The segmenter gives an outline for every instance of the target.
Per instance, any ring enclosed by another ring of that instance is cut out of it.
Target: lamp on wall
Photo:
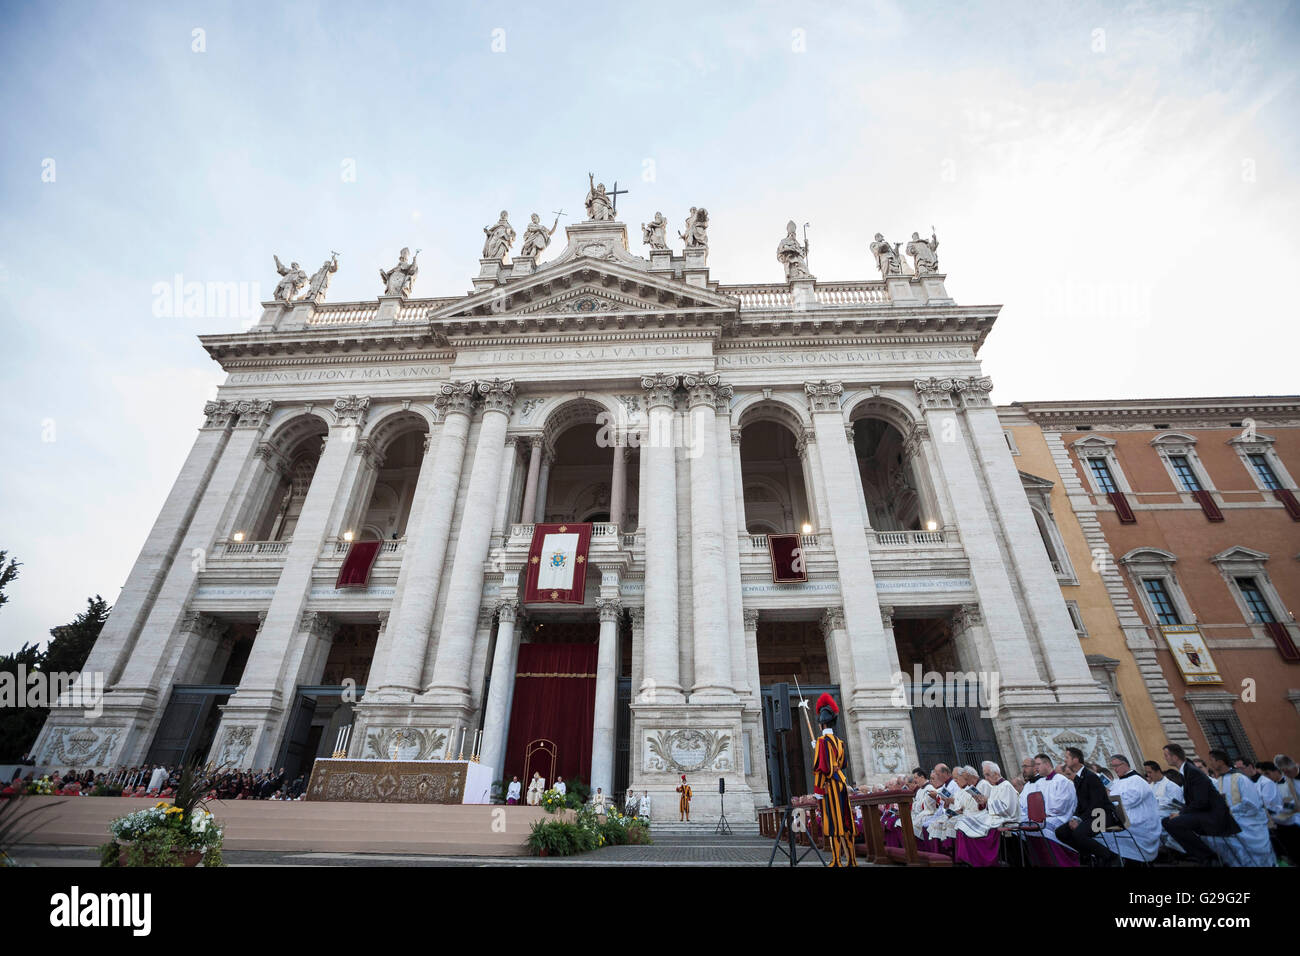
[[[804,534],[811,534],[813,530],[812,526],[809,522],[804,522],[801,527],[801,532]]]
[[[353,532],[350,530],[344,532],[343,537],[344,541],[350,542],[353,540],[354,536]]]
[[[926,529],[929,531],[933,531],[937,530],[937,522],[933,520],[928,520],[926,524]]]
[[[232,535],[232,539],[237,543],[244,541],[245,533],[242,531],[237,531]]]

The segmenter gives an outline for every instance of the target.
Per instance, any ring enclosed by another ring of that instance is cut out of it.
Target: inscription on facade
[[[444,375],[448,369],[439,363],[395,366],[367,366],[352,368],[320,368],[235,372],[231,373],[227,385],[305,384],[320,382],[348,382],[404,380],[437,378]]]
[[[705,356],[710,355],[710,346],[706,343],[680,343],[676,344],[639,344],[506,350],[486,350],[460,353],[457,358],[457,365],[486,365],[597,361],[620,361],[642,359],[656,360]]]
[[[831,365],[934,361],[954,361],[974,359],[973,351],[968,348],[950,348],[944,349],[844,350],[791,351],[719,353],[716,357],[719,368],[815,365]]]

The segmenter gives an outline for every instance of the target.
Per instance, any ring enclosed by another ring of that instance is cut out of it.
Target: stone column
[[[1034,654],[1020,614],[1019,605],[998,538],[998,532],[985,501],[957,415],[951,380],[914,383],[924,410],[927,428],[933,438],[936,460],[952,503],[963,546],[969,561],[972,579],[990,633],[997,635],[988,657],[982,658],[983,669],[999,672],[1002,696],[1007,703],[1041,703],[1054,699],[1037,671]],[[1059,587],[1053,579],[1054,593],[1059,594]],[[1041,540],[1034,542],[1042,553]]]
[[[83,668],[84,673],[104,673],[109,684],[116,681],[153,606],[158,587],[180,552],[180,546],[192,522],[191,508],[203,498],[209,483],[216,472],[237,414],[231,402],[213,401],[204,405],[205,420],[124,584]]]
[[[730,432],[732,466],[737,515],[737,522],[738,534],[748,534],[747,517],[745,510],[743,476],[741,453],[742,430],[738,428],[732,428]]]
[[[628,452],[622,444],[616,444],[613,448],[613,463],[611,479],[610,520],[620,534],[625,518],[626,486],[626,460]]]
[[[537,496],[533,520],[535,524],[545,522],[545,514],[550,470],[555,458],[554,452],[549,449],[544,449],[537,491]]]
[[[694,636],[694,680],[690,702],[727,702],[735,697],[728,640],[727,580],[722,533],[720,481],[715,433],[715,404],[720,395],[729,396],[730,386],[721,385],[717,374],[684,376],[683,382],[689,392],[692,439],[692,456],[690,464],[691,510],[692,621]]]
[[[850,646],[843,607],[829,607],[823,610],[820,623],[824,638],[832,677],[841,687],[841,699],[846,695],[844,688],[854,686],[856,680],[852,670],[852,652]],[[851,732],[844,720],[843,732],[848,744],[850,757],[857,779],[864,779],[864,771],[868,770],[863,761],[863,751],[861,735]],[[839,704],[845,705],[842,699]]]
[[[88,672],[108,659],[106,683],[130,703],[153,707],[167,677],[162,670],[192,594],[238,488],[243,487],[258,466],[256,452],[272,409],[272,402],[247,401],[210,404],[208,429],[220,430],[223,443],[219,460],[208,463],[212,469],[178,547],[171,556],[166,575],[150,603],[147,621],[143,617],[148,596],[134,590],[123,608],[123,625],[109,629],[119,614],[116,606],[104,628],[109,643],[101,652],[102,634],[83,670]],[[138,763],[148,742],[140,743],[140,753],[124,752],[122,760]],[[164,509],[170,519],[178,519],[171,507],[177,504],[175,488]],[[139,624],[134,634],[124,626],[130,618]],[[217,443],[212,435],[203,444],[209,449]],[[151,536],[157,544],[161,529],[156,527]],[[226,439],[225,428],[231,423],[235,427]],[[149,564],[161,556],[151,554]],[[142,554],[136,565],[147,558]],[[187,469],[198,467],[187,462]]]
[[[483,735],[480,758],[483,764],[493,769],[495,779],[500,779],[504,771],[505,751],[510,718],[509,702],[517,664],[519,641],[515,626],[518,603],[512,599],[501,601],[498,607],[497,635],[487,701],[484,710]]]
[[[826,491],[853,681],[852,689],[842,688],[846,733],[857,732],[865,769],[871,758],[872,729],[897,730],[910,745],[912,737],[910,725],[892,705],[894,669],[882,624],[881,613],[858,494],[860,484],[855,473],[856,463],[845,439],[845,426],[840,406],[841,384],[824,382],[805,384]]]
[[[829,515],[826,507],[825,492],[820,483],[820,473],[815,462],[815,437],[812,429],[804,429],[796,442],[796,448],[801,463],[806,494],[810,500],[809,510],[810,514],[809,520],[815,523],[815,531],[822,532],[829,530]]]
[[[607,796],[611,794],[615,754],[615,737],[617,693],[618,626],[623,609],[618,599],[602,597],[597,602],[600,618],[599,642],[594,713],[590,784],[593,790],[599,786]]]
[[[1042,652],[1042,658],[1058,700],[1095,701],[1099,693],[1061,595],[1059,583],[1053,571],[1034,518],[1026,500],[1022,482],[1009,452],[1002,427],[988,396],[993,384],[988,377],[971,377],[959,394],[974,454],[982,470],[996,520],[1003,534],[1028,615]]]
[[[733,467],[730,420],[731,394],[719,394],[715,406],[716,414],[715,443],[709,453],[715,456],[718,464],[721,503],[723,554],[725,564],[727,617],[726,640],[730,655],[732,679],[737,693],[745,698],[745,709],[756,710],[760,708],[757,688],[748,669],[743,636],[743,595],[740,569],[738,502],[735,493],[736,484]]]
[[[854,426],[851,422],[845,425],[845,434],[848,444],[853,471],[857,500],[859,505],[863,527],[867,529],[871,528],[870,512],[865,499],[865,492],[862,480],[862,474],[856,451],[856,444],[854,436]]]
[[[638,689],[638,696],[644,698],[646,689],[652,692],[656,703],[680,702],[683,698],[679,675],[678,638],[678,584],[676,490],[673,429],[676,375],[658,374],[642,378],[642,387],[647,390],[648,436],[641,448],[642,461],[641,478],[644,493],[645,511],[642,523],[645,528],[645,623],[643,677],[648,687]]]
[[[531,438],[531,449],[523,503],[520,518],[520,523],[531,523],[536,521],[538,483],[542,456],[544,438],[539,435]]]
[[[511,486],[518,458],[517,445],[521,439],[517,436],[507,435],[504,444],[502,459],[502,466],[498,489],[498,497],[493,519],[493,534],[500,539],[498,543],[503,544],[510,532],[510,523],[508,511],[511,494]]]
[[[443,416],[433,461],[427,451],[414,494],[418,523],[409,528],[396,590],[393,617],[386,630],[387,658],[383,671],[376,676],[380,684],[368,691],[367,698],[409,699],[419,692],[438,593],[447,554],[447,546],[457,492],[459,488],[474,396],[474,383],[444,383],[437,405]]]
[[[250,751],[254,766],[264,766],[273,759],[283,718],[284,697],[283,686],[291,659],[291,648],[309,596],[312,572],[318,562],[333,513],[357,449],[357,436],[364,424],[370,400],[353,396],[334,402],[335,423],[327,439],[285,555],[285,561],[263,625],[254,642],[237,691],[223,708],[222,726],[255,726]]]
[[[631,670],[631,699],[634,704],[641,689],[643,674],[644,626],[645,616],[643,607],[629,607],[628,612],[631,626],[632,644],[631,651],[632,655]]]
[[[496,500],[506,431],[515,395],[514,381],[480,381],[476,387],[485,404],[460,525],[431,683],[425,693],[430,702],[461,707],[466,705],[469,697],[468,678],[475,626],[483,588],[484,566],[490,540],[492,508]]]

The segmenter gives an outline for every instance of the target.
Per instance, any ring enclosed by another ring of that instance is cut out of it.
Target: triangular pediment
[[[516,277],[443,306],[431,314],[430,319],[440,323],[459,320],[515,319],[524,317],[606,315],[622,313],[666,313],[670,312],[731,313],[738,308],[737,300],[711,290],[690,284],[667,273],[652,272],[627,263],[580,256],[571,260],[547,265],[528,276]]]

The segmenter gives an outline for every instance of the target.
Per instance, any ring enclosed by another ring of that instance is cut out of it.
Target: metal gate
[[[621,808],[630,782],[631,678],[618,678],[617,687],[615,736],[615,755],[611,793],[607,795],[614,805]]]
[[[981,714],[981,706],[965,706],[980,699],[977,686],[951,683],[941,688],[915,685],[911,689],[911,721],[917,748],[919,766],[927,772],[938,763],[974,766],[978,772],[982,760],[991,760],[1006,768],[1001,760],[992,720]]]

